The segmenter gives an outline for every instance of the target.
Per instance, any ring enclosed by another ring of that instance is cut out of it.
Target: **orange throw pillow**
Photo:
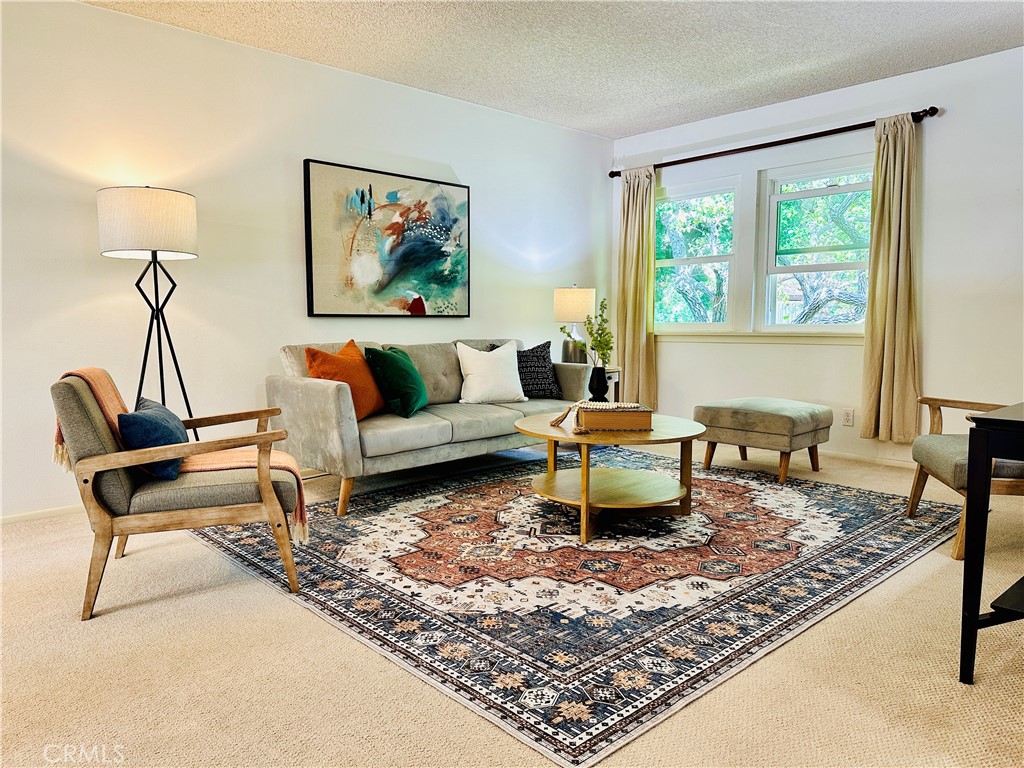
[[[307,368],[311,377],[326,379],[347,383],[350,387],[357,421],[386,408],[384,400],[362,353],[354,341],[350,340],[336,355],[309,347],[305,349]]]

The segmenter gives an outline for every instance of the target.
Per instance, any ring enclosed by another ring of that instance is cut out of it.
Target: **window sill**
[[[805,345],[864,346],[864,333],[845,333],[747,332],[717,331],[719,332],[655,332],[656,342],[681,343],[780,344]]]

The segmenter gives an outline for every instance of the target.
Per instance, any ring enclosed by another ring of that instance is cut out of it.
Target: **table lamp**
[[[177,285],[161,261],[193,259],[198,257],[196,198],[191,194],[169,189],[125,186],[100,189],[97,193],[97,203],[100,251],[102,255],[114,258],[146,260],[148,264],[134,284],[151,310],[135,406],[142,394],[153,337],[155,330],[161,401],[166,406],[163,351],[165,338],[189,418],[193,416],[165,315],[163,311]],[[143,287],[143,281],[152,271],[152,298]],[[160,273],[163,273],[171,288],[161,295]]]
[[[595,309],[596,295],[596,288],[578,288],[575,284],[570,288],[556,288],[554,292],[554,318],[556,322],[571,323],[569,333],[572,338],[584,342],[577,329],[576,323],[585,321],[589,315],[593,315]],[[587,356],[586,352],[567,338],[562,341],[562,362],[587,363]]]

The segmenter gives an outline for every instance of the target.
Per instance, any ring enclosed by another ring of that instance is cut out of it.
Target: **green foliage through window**
[[[728,270],[733,248],[734,192],[723,193],[683,199],[661,200],[656,205],[656,226],[655,323],[724,323],[727,319]]]

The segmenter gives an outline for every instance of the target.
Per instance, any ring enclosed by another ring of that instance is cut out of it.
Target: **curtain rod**
[[[662,168],[768,148],[874,127],[877,122],[873,120],[797,136],[741,147],[675,160],[653,164],[655,170]],[[939,109],[933,105],[925,109],[910,113],[913,123],[920,123],[927,117],[934,116],[938,113]],[[622,170],[613,170],[608,173],[609,178],[621,177]]]

